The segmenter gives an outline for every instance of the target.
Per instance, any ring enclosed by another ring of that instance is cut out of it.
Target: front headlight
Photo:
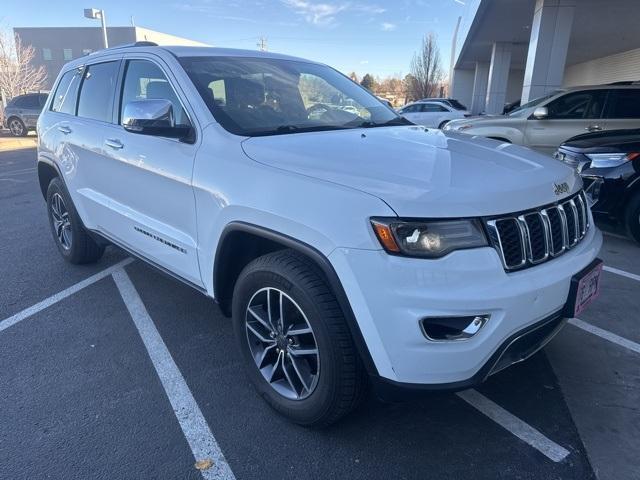
[[[388,253],[405,255],[414,257],[435,258],[442,257],[455,250],[487,246],[488,243],[480,222],[474,219],[466,220],[427,220],[423,221],[417,220],[405,221],[395,218],[372,218],[371,223],[380,242]]]
[[[443,130],[448,131],[464,131],[473,127],[469,124],[458,125],[454,122],[448,122],[443,128]]]
[[[619,166],[640,156],[640,153],[632,152],[634,153],[610,153],[588,154],[585,155],[591,160],[591,168],[610,168]]]

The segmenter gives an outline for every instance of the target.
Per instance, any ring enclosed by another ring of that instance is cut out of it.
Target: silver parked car
[[[12,135],[17,136],[26,136],[29,130],[35,130],[37,120],[48,97],[48,93],[31,93],[14,97],[8,103],[5,109],[5,127],[9,129]]]
[[[560,144],[572,137],[583,133],[610,130],[640,128],[640,84],[576,87],[557,91],[522,105],[504,116],[486,116],[448,122],[444,129],[474,135],[479,135],[511,143],[527,146],[542,152],[552,154]]]

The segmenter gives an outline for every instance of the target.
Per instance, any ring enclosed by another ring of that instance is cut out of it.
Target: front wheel
[[[233,318],[235,334],[250,377],[257,390],[274,409],[296,423],[307,426],[322,427],[335,422],[355,408],[366,390],[366,376],[341,309],[326,281],[316,267],[305,257],[291,250],[281,250],[256,259],[242,271],[235,286],[233,300]]]

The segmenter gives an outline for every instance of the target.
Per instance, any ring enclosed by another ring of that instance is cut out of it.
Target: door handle
[[[591,125],[587,127],[584,129],[590,132],[599,131],[603,130],[601,129],[603,128],[598,125]]]
[[[59,126],[58,129],[61,132],[66,135],[72,132],[72,130],[70,127],[66,126]]]
[[[108,139],[104,141],[106,145],[114,149],[121,149],[125,146],[124,145],[120,140],[116,139]]]

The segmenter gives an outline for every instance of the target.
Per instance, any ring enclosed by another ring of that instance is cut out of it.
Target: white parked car
[[[54,240],[62,257],[74,264],[97,261],[110,242],[215,299],[224,313],[232,317],[238,347],[252,383],[273,408],[302,425],[328,425],[354,409],[370,381],[379,390],[465,389],[534,353],[597,295],[601,263],[596,258],[602,241],[586,203],[580,177],[565,164],[516,146],[499,147],[496,141],[434,131],[410,124],[356,83],[327,66],[278,54],[197,47],[162,47],[146,45],[108,49],[70,62],[62,69],[38,122],[38,174]],[[345,98],[358,108],[359,116],[330,106],[331,98]],[[300,89],[323,105],[305,103]]]
[[[401,115],[409,120],[414,124],[421,125],[431,128],[437,128],[442,129],[449,121],[464,118],[469,115],[466,111],[458,110],[441,102],[433,101],[420,101],[403,106],[399,111]]]

